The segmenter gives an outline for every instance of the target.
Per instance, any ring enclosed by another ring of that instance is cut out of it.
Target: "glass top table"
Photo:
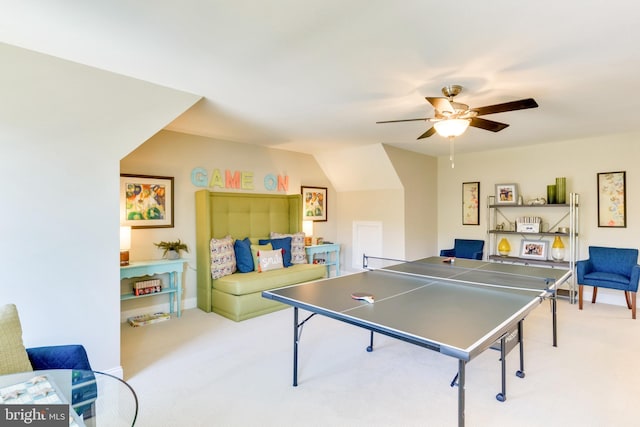
[[[114,427],[134,426],[137,418],[138,402],[135,392],[126,382],[112,375],[95,371],[64,369],[53,369],[19,373],[0,376],[0,405],[48,405],[54,407],[65,404],[70,410],[66,425],[81,427],[99,427],[103,426]],[[5,411],[0,412],[0,424],[2,424]]]

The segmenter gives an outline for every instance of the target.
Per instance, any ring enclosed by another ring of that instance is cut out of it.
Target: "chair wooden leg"
[[[630,299],[630,292],[628,291],[624,291],[626,301],[627,305],[627,306],[630,310],[632,307],[632,305]]]
[[[579,285],[578,288],[578,295],[579,309],[582,310],[583,308],[583,289],[584,285]]]
[[[632,319],[636,319],[636,298],[637,294],[638,293],[634,292],[632,293],[631,294],[631,302],[632,308],[631,306],[632,314]]]
[[[593,289],[592,299],[592,303],[595,303],[596,301],[598,288],[594,286]]]

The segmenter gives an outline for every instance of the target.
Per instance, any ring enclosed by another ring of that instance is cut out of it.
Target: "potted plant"
[[[154,243],[158,248],[163,250],[163,257],[170,259],[176,259],[180,258],[180,251],[189,252],[187,245],[179,240],[175,241],[162,241],[159,243]]]

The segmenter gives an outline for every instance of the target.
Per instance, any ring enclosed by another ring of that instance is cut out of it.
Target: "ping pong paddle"
[[[442,262],[447,263],[453,263],[455,262],[455,258],[453,257],[450,257],[443,259]]]
[[[363,300],[369,303],[374,303],[374,296],[368,293],[359,292],[356,292],[352,293],[351,297],[356,300]]]

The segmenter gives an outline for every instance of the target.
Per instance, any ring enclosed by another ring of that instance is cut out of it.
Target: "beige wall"
[[[438,254],[437,245],[437,158],[429,156],[422,155],[388,146],[384,147],[402,183],[404,190],[404,198],[405,250],[403,259],[411,260]]]
[[[588,258],[588,245],[616,246],[636,248],[640,246],[640,223],[637,219],[640,206],[640,168],[638,164],[640,157],[640,133],[596,137],[587,139],[564,141],[548,144],[468,154],[456,154],[455,168],[451,170],[448,157],[439,157],[438,162],[438,240],[441,248],[450,245],[454,237],[486,239],[487,212],[486,205],[487,196],[495,194],[495,183],[517,183],[525,201],[537,197],[546,197],[546,185],[555,183],[555,177],[567,177],[567,191],[579,193],[580,197],[579,258]],[[598,172],[626,171],[627,197],[627,228],[598,228],[597,223],[597,204],[596,177]],[[480,226],[462,225],[461,208],[461,184],[468,181],[479,181],[481,185],[481,199]],[[619,302],[619,295],[615,294],[615,301]]]
[[[121,157],[163,127],[197,100],[196,96],[0,43],[0,55],[3,64],[0,68],[0,177],[3,184],[3,203],[0,212],[0,257],[3,275],[0,285],[0,304],[15,303],[19,310],[25,345],[29,347],[60,344],[82,343],[87,350],[93,369],[121,375],[120,355],[118,235],[118,168]]]

